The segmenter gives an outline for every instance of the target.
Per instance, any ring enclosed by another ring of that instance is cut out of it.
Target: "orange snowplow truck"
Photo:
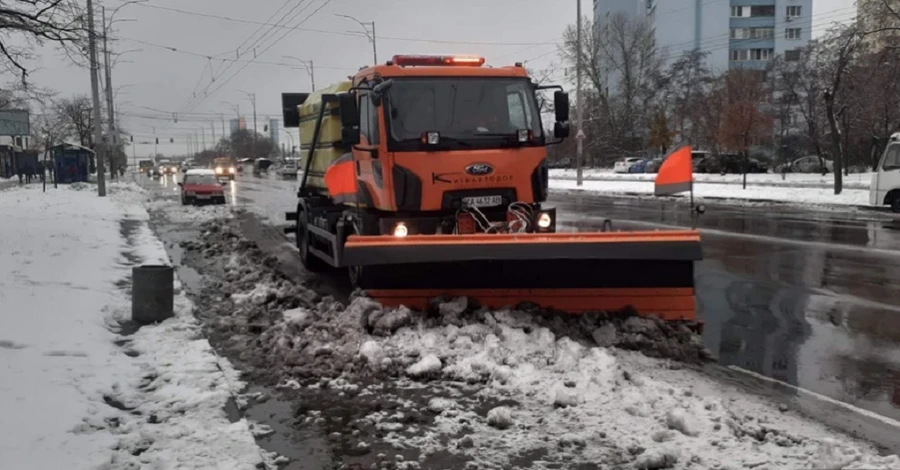
[[[284,230],[295,233],[302,263],[311,272],[348,267],[352,283],[385,305],[425,308],[431,298],[442,295],[471,297],[484,306],[499,308],[525,302],[567,312],[608,311],[629,307],[670,320],[695,320],[694,262],[703,256],[697,231],[610,232],[557,232],[557,212],[546,204],[549,179],[545,148],[569,136],[569,97],[559,86],[539,86],[531,81],[523,66],[485,67],[483,58],[470,56],[394,56],[390,62],[361,69],[352,79],[313,93],[283,93],[284,127],[299,127],[303,156],[297,210],[285,215],[297,224]],[[552,137],[544,129],[537,95],[544,89],[554,89],[555,122]]]

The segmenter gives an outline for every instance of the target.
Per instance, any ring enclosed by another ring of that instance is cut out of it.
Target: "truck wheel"
[[[895,195],[892,200],[891,203],[891,208],[892,212],[896,213],[900,213],[900,195]]]
[[[309,248],[311,243],[307,229],[307,223],[304,214],[298,206],[297,215],[297,233],[296,231],[297,246],[300,253],[301,262],[306,270],[310,272],[316,273],[325,271],[328,266],[323,260],[310,253]]]

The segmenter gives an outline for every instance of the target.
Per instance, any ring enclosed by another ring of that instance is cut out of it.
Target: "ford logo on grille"
[[[465,172],[470,175],[477,176],[483,176],[491,174],[495,170],[491,165],[484,163],[477,163],[468,166],[465,168]]]

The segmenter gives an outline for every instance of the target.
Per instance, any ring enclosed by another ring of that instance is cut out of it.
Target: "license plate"
[[[196,195],[197,199],[209,199],[212,197],[209,195]]]
[[[502,196],[480,196],[476,197],[465,197],[462,199],[464,204],[469,206],[476,207],[490,207],[497,206],[502,204]]]

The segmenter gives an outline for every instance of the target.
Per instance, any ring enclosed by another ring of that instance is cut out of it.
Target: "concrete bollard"
[[[133,267],[132,273],[132,321],[142,325],[163,321],[174,316],[174,267],[165,265],[145,265]]]

